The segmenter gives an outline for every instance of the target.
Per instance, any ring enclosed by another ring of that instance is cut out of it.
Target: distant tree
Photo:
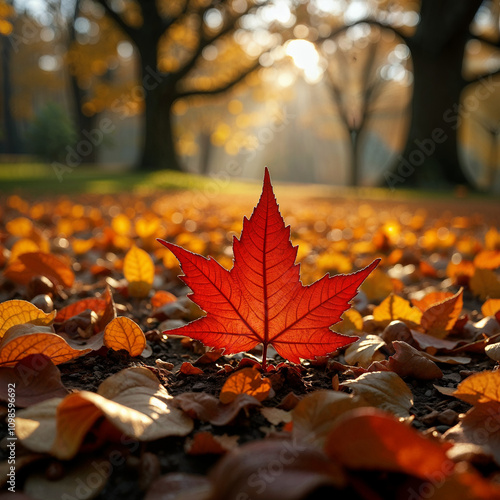
[[[493,36],[485,37],[476,28],[473,33],[470,28],[479,9],[498,11],[498,1],[484,2],[480,0],[457,1],[453,0],[400,0],[395,2],[390,0],[366,0],[362,2],[347,2],[343,12],[313,16],[313,23],[321,28],[319,40],[333,39],[355,26],[364,25],[392,31],[410,50],[413,73],[413,91],[410,106],[410,122],[406,145],[394,169],[386,174],[386,184],[395,187],[402,184],[435,186],[441,182],[471,184],[461,166],[457,131],[461,123],[460,105],[462,94],[467,86],[482,79],[497,75],[499,70],[487,71],[471,79],[464,78],[463,70],[467,43],[471,40],[477,40],[498,47],[498,14]],[[327,33],[319,24],[328,18],[330,27]]]
[[[94,0],[125,34],[137,50],[139,57],[140,82],[144,98],[144,135],[141,158],[139,164],[142,169],[156,169],[165,168],[177,170],[181,168],[174,143],[172,115],[172,106],[178,99],[200,95],[206,96],[222,93],[244,80],[246,76],[259,66],[259,55],[275,41],[272,37],[262,46],[245,38],[245,43],[238,43],[238,37],[244,37],[241,21],[247,16],[255,13],[267,3],[266,1],[244,0],[194,0],[158,1],[154,0],[115,2],[104,0]],[[242,45],[253,43],[250,56]]]

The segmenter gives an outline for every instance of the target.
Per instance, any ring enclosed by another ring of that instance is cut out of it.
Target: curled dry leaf
[[[219,399],[209,394],[203,393],[185,392],[174,397],[172,404],[183,411],[192,418],[205,422],[209,422],[214,425],[219,426],[227,425],[234,420],[242,409],[246,409],[255,406],[260,406],[260,402],[252,396],[245,394],[238,395],[230,404],[222,404]]]
[[[485,351],[486,355],[495,361],[500,362],[500,342],[496,342],[496,343],[486,345],[485,347]]]
[[[34,354],[25,358],[13,367],[4,367],[0,368],[0,400],[7,401],[9,384],[14,384],[16,392],[15,403],[17,407],[22,408],[36,404],[42,401],[56,397],[64,397],[68,392],[62,383],[60,371],[55,366],[50,359],[42,354]]]
[[[42,354],[48,357],[56,365],[70,361],[91,351],[93,349],[85,348],[75,348],[71,346],[60,336],[54,333],[52,329],[48,327],[25,324],[11,327],[0,342],[0,366],[12,366],[27,357],[34,354]]]
[[[425,330],[427,334],[440,338],[444,338],[453,328],[454,325],[461,313],[463,305],[463,289],[460,289],[456,294],[441,301],[431,306],[424,311],[421,320],[421,327]]]
[[[394,372],[401,377],[410,376],[422,380],[430,380],[443,377],[443,373],[439,367],[422,353],[405,342],[399,341],[394,341],[393,346],[395,350],[395,354],[390,357],[386,362],[377,363]]]
[[[426,438],[417,431],[399,421],[391,415],[374,408],[361,408],[350,411],[338,419],[328,436],[325,445],[325,452],[332,460],[350,469],[359,470],[379,470],[402,473],[417,477],[423,480],[434,480],[437,473],[441,479],[452,473],[455,465],[446,455],[448,447]]]
[[[381,353],[377,351],[386,345],[385,341],[377,335],[373,335],[369,334],[350,345],[349,345],[344,354],[346,363],[352,366],[357,365],[366,368],[374,361],[385,359],[385,356]]]
[[[99,418],[103,417],[116,429],[126,435],[141,441],[149,441],[169,436],[183,436],[189,434],[194,426],[192,420],[181,411],[172,405],[172,398],[151,372],[147,368],[136,367],[123,370],[105,380],[100,386],[97,393],[82,391],[71,394],[62,399],[52,399],[18,412],[16,423],[16,432],[23,445],[34,451],[48,452],[61,459],[70,459],[77,453],[87,433]]]
[[[385,327],[394,320],[400,320],[406,323],[410,327],[415,327],[420,324],[422,313],[419,309],[412,307],[408,301],[397,295],[391,293],[380,305],[376,306],[373,312],[374,319],[380,326]]]
[[[14,262],[7,267],[4,272],[5,276],[15,282],[20,284],[27,285],[34,276],[46,276],[54,285],[69,288],[74,284],[75,277],[71,267],[58,257],[52,254],[39,251],[35,252],[24,253]]]
[[[324,442],[336,419],[345,412],[368,404],[360,398],[343,392],[321,390],[309,394],[299,401],[291,413],[293,425],[293,436],[298,441],[321,447]]]
[[[134,244],[124,257],[123,268],[124,275],[128,282],[128,292],[131,297],[136,297],[140,298],[147,297],[153,284],[155,271],[154,264],[149,254],[135,245]]]
[[[12,326],[24,324],[28,323],[29,324],[41,326],[47,326],[52,324],[56,316],[56,312],[46,313],[29,302],[22,300],[9,300],[0,304],[0,337],[1,339]]]
[[[453,340],[442,339],[416,331],[417,330],[411,330],[411,335],[420,348],[432,354],[434,354],[437,350],[450,351],[456,348],[462,341],[457,341]]]
[[[132,320],[126,317],[119,317],[112,320],[105,328],[103,340],[105,346],[117,351],[122,349],[127,351],[132,357],[139,356],[144,350],[146,346],[146,338],[140,326]]]
[[[336,488],[344,486],[346,479],[340,467],[328,460],[321,451],[291,440],[274,440],[270,439],[250,443],[242,446],[225,455],[217,464],[209,475],[214,489],[211,500],[233,500],[237,498],[250,498],[254,500],[275,500],[280,497],[289,500],[302,500],[318,488],[331,486]],[[276,467],[279,463],[279,474],[276,474]]]
[[[436,291],[438,292],[431,292],[427,294],[421,299],[412,299],[411,301],[413,305],[419,309],[423,313],[432,306],[437,304],[455,295],[451,292]]]
[[[254,397],[259,401],[263,401],[267,398],[272,387],[270,380],[262,377],[260,373],[255,368],[243,368],[230,375],[222,387],[219,398],[221,402],[225,404],[230,403],[235,400],[238,395],[243,394],[247,394]]]
[[[389,412],[399,417],[408,418],[410,415],[409,410],[413,405],[413,396],[410,390],[403,380],[396,373],[379,371],[366,373],[353,380],[343,382],[342,386],[348,386],[357,395],[361,397],[368,406],[373,406]]]
[[[192,439],[187,440],[185,446],[185,450],[188,455],[203,455],[210,454],[221,455],[237,447],[239,436],[230,436],[226,434],[220,435],[215,435],[207,431],[202,431],[195,434]]]

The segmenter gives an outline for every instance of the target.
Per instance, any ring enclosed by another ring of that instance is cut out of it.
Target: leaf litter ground
[[[104,348],[58,366],[64,386],[70,391],[96,391],[101,383],[123,369],[147,365],[173,396],[189,393],[218,395],[232,370],[262,356],[259,348],[249,353],[223,356],[208,364],[196,363],[206,349],[197,341],[165,336],[161,333],[195,317],[200,313],[185,300],[186,289],[177,278],[179,271],[174,260],[154,244],[154,237],[165,237],[203,255],[213,255],[229,268],[231,237],[241,231],[241,214],[248,213],[252,203],[221,196],[217,201],[202,198],[202,207],[194,208],[192,193],[163,196],[105,197],[29,201],[13,196],[3,202],[2,225],[3,271],[12,263],[8,255],[19,240],[31,240],[41,249],[65,259],[76,276],[75,285],[54,289],[53,284],[34,276],[24,285],[4,277],[0,290],[1,302],[14,299],[32,300],[40,306],[49,294],[56,310],[80,299],[101,296],[110,284],[118,315],[131,317],[145,333],[151,352],[144,357]],[[374,258],[383,257],[383,275],[370,284],[357,306],[364,321],[362,331],[352,330],[352,334],[384,333],[384,329],[373,324],[369,316],[389,293],[418,298],[433,290],[457,292],[464,285],[462,316],[467,313],[468,341],[494,336],[499,332],[480,324],[483,290],[471,287],[471,275],[462,263],[476,259],[481,251],[499,252],[500,246],[498,210],[478,201],[468,205],[462,201],[427,201],[423,206],[415,202],[364,200],[309,200],[301,202],[280,199],[286,222],[292,224],[292,241],[298,245],[304,283],[310,283],[326,273],[350,272],[365,266]],[[186,443],[199,431],[218,436],[238,436],[238,444],[264,440],[266,436],[287,428],[284,422],[273,425],[252,405],[237,414],[229,424],[221,426],[195,419],[193,432],[187,437],[172,436],[150,442],[91,442],[103,438],[97,433],[88,435],[80,454],[70,462],[60,461],[47,454],[18,471],[18,492],[25,486],[35,499],[37,480],[41,499],[52,491],[36,473],[56,484],[68,477],[78,458],[88,462],[118,449],[125,460],[113,469],[105,485],[92,493],[97,498],[143,498],[158,476],[173,472],[207,474],[218,459],[218,454],[186,454]],[[452,390],[470,374],[493,370],[497,363],[482,352],[465,352],[449,355],[469,357],[468,363],[438,363],[444,377],[427,381],[410,376],[403,377],[414,397],[411,425],[421,432],[438,438],[458,422],[458,415],[467,411],[472,405],[438,391],[436,385]],[[358,379],[367,369],[346,365],[343,353],[328,360],[305,361],[299,371],[289,364],[270,374],[274,390],[262,404],[266,407],[290,410],[301,397],[322,390],[342,389],[342,382]],[[124,278],[123,259],[135,241],[154,258],[155,276],[145,297],[130,297],[130,285]],[[362,471],[359,477],[383,498],[400,498],[399,487],[407,482],[401,474]],[[151,300],[154,290],[168,290],[181,300],[153,311]],[[478,455],[472,461],[485,477],[494,477],[499,468]],[[204,373],[192,376],[179,371],[184,363],[198,364]],[[392,352],[389,341],[371,361],[388,359]],[[293,498],[323,498],[321,487],[312,494]],[[459,339],[464,335],[462,330],[448,333],[447,339]],[[357,488],[353,498],[373,498]],[[9,458],[4,439],[1,458]],[[2,437],[7,436],[7,424],[3,424]],[[397,339],[408,339],[406,329]],[[274,364],[284,361],[276,355]],[[85,328],[85,315],[79,328]],[[148,496],[155,498],[153,489]]]

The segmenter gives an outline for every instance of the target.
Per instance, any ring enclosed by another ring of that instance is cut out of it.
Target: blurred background
[[[391,188],[443,188],[460,185],[496,193],[500,192],[500,0],[143,0],[0,0],[0,171],[26,168],[37,161],[47,165],[54,182],[61,181],[78,167],[147,172],[167,169],[223,177],[261,178],[263,166],[268,165],[275,180],[343,186],[380,186]]]

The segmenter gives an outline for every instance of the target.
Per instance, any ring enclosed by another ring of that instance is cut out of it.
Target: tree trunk
[[[1,39],[2,89],[3,126],[3,134],[0,134],[1,153],[10,154],[18,154],[20,151],[20,143],[15,120],[12,113],[12,87],[10,67],[10,61],[12,48],[10,40],[7,36],[0,36]]]
[[[175,84],[168,80],[168,76],[157,73],[157,41],[153,38],[144,38],[141,53],[141,83],[144,94],[144,113],[143,140],[138,169],[152,171],[165,169],[178,171],[182,170],[175,147],[172,117],[172,108],[175,98]]]
[[[395,183],[402,183],[424,187],[435,187],[440,184],[470,184],[459,164],[457,132],[459,121],[459,111],[460,97],[464,84],[462,73],[463,58],[470,24],[482,0],[471,0],[467,2],[422,0],[421,21],[414,36],[408,41],[414,68],[414,86],[411,110],[412,116],[407,144],[396,170]]]

